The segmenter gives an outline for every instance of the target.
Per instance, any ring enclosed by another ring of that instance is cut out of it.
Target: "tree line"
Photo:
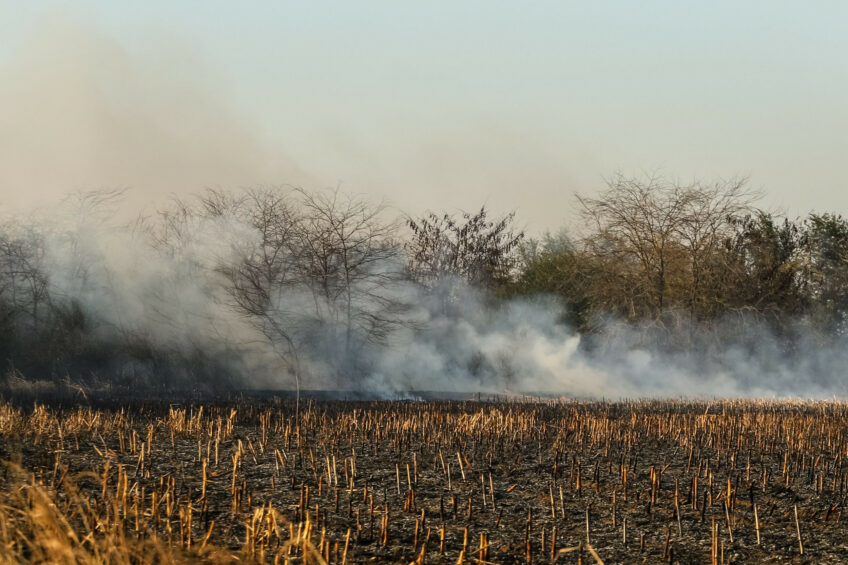
[[[485,207],[474,213],[435,213],[398,219],[386,206],[337,191],[265,188],[234,192],[212,190],[131,222],[111,224],[110,209],[122,196],[114,191],[77,194],[65,224],[9,219],[0,224],[0,361],[6,378],[118,382],[190,387],[206,381],[237,386],[240,377],[232,359],[257,346],[272,353],[298,387],[316,371],[333,371],[342,376],[369,371],[369,353],[386,346],[399,327],[415,333],[427,322],[414,313],[425,296],[432,298],[442,312],[449,312],[460,288],[476,288],[493,308],[509,300],[554,297],[562,304],[562,322],[584,336],[586,348],[602,342],[613,323],[634,328],[636,334],[675,351],[702,346],[706,335],[716,348],[744,340],[750,326],[767,327],[790,351],[800,334],[831,342],[844,335],[848,310],[848,221],[836,213],[816,213],[794,220],[757,207],[757,196],[742,178],[709,183],[615,176],[594,196],[577,196],[574,203],[581,220],[577,228],[532,239],[515,227],[515,214],[493,217]],[[222,320],[242,326],[242,332],[223,335]],[[126,242],[122,253],[107,252],[110,240]]]
[[[611,317],[642,327],[658,328],[670,341],[685,340],[688,329],[707,330],[719,323],[728,340],[752,322],[764,324],[776,335],[790,339],[795,331],[814,332],[820,339],[833,339],[844,335],[848,305],[848,221],[836,213],[810,213],[806,218],[792,219],[755,207],[756,195],[747,189],[745,179],[719,182],[682,184],[655,178],[641,179],[614,177],[598,196],[577,198],[586,228],[579,237],[555,236],[529,242],[523,247],[515,278],[504,283],[508,293],[554,293],[567,305],[569,320],[581,333],[603,332],[603,323]]]

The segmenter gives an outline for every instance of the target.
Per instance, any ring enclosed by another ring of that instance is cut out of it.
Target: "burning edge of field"
[[[325,402],[342,401],[364,402],[377,401],[402,401],[417,402],[440,401],[471,401],[493,403],[516,403],[587,402],[591,403],[647,401],[691,401],[702,403],[740,402],[744,401],[774,403],[838,402],[846,399],[835,395],[828,397],[806,397],[794,395],[749,396],[661,395],[622,395],[613,390],[602,396],[550,391],[523,391],[507,389],[461,390],[422,390],[314,389],[301,390],[283,389],[218,388],[206,389],[164,388],[117,386],[107,382],[101,386],[81,385],[68,381],[35,381],[20,379],[8,379],[0,385],[0,400],[21,406],[36,403],[59,407],[65,406],[86,405],[107,407],[140,403],[171,404],[192,404],[240,402],[253,401],[262,403],[297,400]]]

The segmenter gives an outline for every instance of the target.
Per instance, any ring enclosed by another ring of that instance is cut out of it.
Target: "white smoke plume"
[[[564,312],[556,300],[546,297],[493,302],[477,290],[463,287],[450,313],[424,299],[422,316],[427,320],[423,331],[409,331],[401,336],[381,355],[380,368],[367,383],[373,389],[470,391],[593,398],[690,397],[784,397],[823,398],[848,396],[848,382],[844,379],[848,360],[844,340],[825,345],[804,337],[792,352],[763,324],[750,322],[744,342],[708,346],[723,329],[691,329],[694,345],[682,351],[669,351],[659,339],[645,344],[649,329],[609,320],[602,335],[586,339],[562,323]],[[814,334],[800,326],[796,333],[806,337]]]

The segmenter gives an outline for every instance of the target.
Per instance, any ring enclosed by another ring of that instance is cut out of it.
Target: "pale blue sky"
[[[533,228],[555,228],[565,222],[574,191],[595,192],[610,173],[658,169],[686,179],[750,175],[752,186],[765,192],[764,204],[798,214],[814,209],[848,212],[848,168],[842,166],[848,147],[848,3],[718,2],[421,2],[19,2],[0,2],[0,196],[19,203],[24,184],[28,198],[91,185],[131,184],[142,199],[198,190],[204,186],[288,182],[320,186],[341,184],[348,189],[384,197],[406,210],[476,207],[485,202],[498,211],[517,209],[522,220]]]

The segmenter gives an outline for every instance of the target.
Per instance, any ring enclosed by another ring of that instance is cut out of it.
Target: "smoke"
[[[791,345],[771,330],[767,324],[751,319],[744,320],[744,331],[740,336],[739,319],[718,321],[713,328],[692,327],[681,330],[689,334],[690,344],[684,348],[673,346],[654,328],[607,320],[600,335],[589,337],[579,335],[562,322],[566,315],[561,305],[551,297],[497,301],[456,281],[445,281],[455,299],[446,311],[441,300],[418,296],[425,330],[400,333],[380,358],[379,370],[366,381],[371,389],[471,391],[598,398],[685,397],[793,397],[812,398],[845,397],[848,393],[844,367],[848,366],[848,350],[843,337],[824,342],[801,320],[788,330],[794,335]]]
[[[404,259],[398,249],[374,262],[345,288],[299,277],[281,286],[260,317],[244,311],[234,299],[232,271],[264,243],[250,216],[233,210],[207,215],[179,202],[166,207],[167,213],[126,222],[121,193],[82,193],[32,215],[3,221],[0,302],[5,319],[19,319],[0,340],[7,371],[14,368],[29,378],[117,384],[141,390],[148,388],[225,390],[238,389],[294,389],[297,375],[303,389],[361,392],[380,397],[403,398],[423,392],[563,395],[582,398],[689,397],[845,397],[848,350],[843,336],[823,337],[801,319],[776,335],[769,325],[752,318],[725,319],[706,327],[681,323],[674,340],[658,327],[606,320],[599,335],[582,336],[565,325],[566,313],[558,300],[543,295],[502,301],[457,279],[444,278],[433,288],[424,288],[403,277]],[[46,280],[44,293],[34,291],[33,278],[15,278],[22,263],[11,263],[14,241],[22,242],[29,266]],[[282,201],[295,202],[296,194],[285,192]]]
[[[513,118],[505,121],[503,113],[472,115],[442,105],[428,109],[416,104],[401,119],[379,102],[390,87],[359,103],[336,84],[310,81],[308,75],[333,75],[327,69],[303,74],[302,61],[313,61],[307,53],[298,64],[284,49],[277,58],[243,61],[263,68],[280,63],[248,84],[222,61],[212,59],[201,46],[141,23],[122,28],[122,37],[95,19],[58,13],[38,21],[31,30],[21,29],[21,42],[5,44],[0,62],[0,206],[20,210],[51,203],[71,191],[113,187],[132,187],[128,196],[139,208],[172,194],[187,195],[211,186],[240,187],[285,183],[308,186],[343,185],[387,196],[407,211],[420,212],[428,208],[427,194],[450,207],[471,207],[485,200],[498,208],[511,209],[520,205],[524,213],[547,223],[561,220],[563,207],[544,206],[541,202],[561,198],[563,187],[597,180],[595,173],[573,174],[574,163],[600,163],[591,152]],[[520,202],[515,186],[534,186],[540,203]],[[345,72],[356,72],[345,68],[337,80],[343,85]]]
[[[144,52],[133,52],[111,37],[57,16],[40,24],[35,33],[15,48],[6,64],[0,64],[0,193],[4,206],[20,210],[52,203],[68,191],[105,187],[135,187],[129,197],[140,206],[165,195],[197,190],[211,186],[243,186],[281,182],[303,183],[313,181],[283,150],[254,133],[258,128],[249,124],[230,104],[233,86],[219,79],[181,43],[161,34],[151,37]]]
[[[232,308],[225,287],[214,268],[237,260],[239,249],[254,244],[255,234],[246,227],[227,218],[183,218],[179,232],[170,233],[167,249],[156,245],[156,228],[143,216],[130,223],[119,219],[129,215],[121,191],[80,193],[65,199],[61,205],[43,209],[32,219],[33,229],[40,234],[43,253],[39,267],[49,282],[50,305],[60,313],[75,309],[84,321],[81,327],[72,327],[89,349],[94,349],[102,359],[82,359],[81,364],[69,363],[69,377],[83,379],[95,374],[98,380],[137,386],[165,386],[177,388],[217,388],[250,381],[251,386],[270,386],[268,375],[279,369],[279,360],[257,344],[262,339],[253,326]],[[43,325],[58,323],[45,312]]]
[[[456,280],[446,279],[434,290],[423,289],[401,276],[404,260],[400,255],[373,263],[348,291],[354,324],[337,297],[319,292],[309,279],[281,288],[263,321],[235,305],[225,267],[236,265],[261,243],[261,236],[245,217],[231,214],[171,216],[167,242],[161,239],[162,217],[136,217],[138,210],[165,195],[208,186],[253,186],[281,181],[314,186],[315,181],[295,161],[256,133],[230,104],[231,89],[173,39],[158,37],[149,50],[135,53],[113,38],[58,18],[17,47],[0,71],[0,196],[15,215],[1,222],[0,347],[5,371],[20,371],[30,378],[112,382],[140,387],[293,388],[297,374],[304,388],[356,390],[391,396],[415,391],[510,392],[610,398],[652,396],[847,396],[843,370],[848,364],[845,337],[822,339],[800,319],[784,332],[793,335],[791,345],[760,320],[726,320],[710,328],[681,326],[689,341],[685,348],[671,347],[654,329],[608,320],[599,336],[583,337],[564,324],[565,312],[555,299],[543,296],[503,301]],[[393,180],[400,185],[406,175],[424,178],[423,169],[447,170],[443,143],[432,143],[419,165],[407,163]],[[131,184],[138,188],[119,197],[102,193],[81,193],[53,206],[68,189]],[[496,132],[488,141],[480,162],[458,162],[450,169],[469,170],[509,150],[497,144],[505,134]],[[535,148],[519,156],[525,171],[541,171],[539,179],[562,176],[560,170],[545,170]],[[438,183],[446,187],[476,183],[445,174]],[[290,330],[290,347],[274,329],[275,325]],[[499,169],[494,172],[512,184],[522,184]],[[390,154],[389,162],[402,161],[402,154]],[[42,205],[37,213],[23,215],[35,205]]]

